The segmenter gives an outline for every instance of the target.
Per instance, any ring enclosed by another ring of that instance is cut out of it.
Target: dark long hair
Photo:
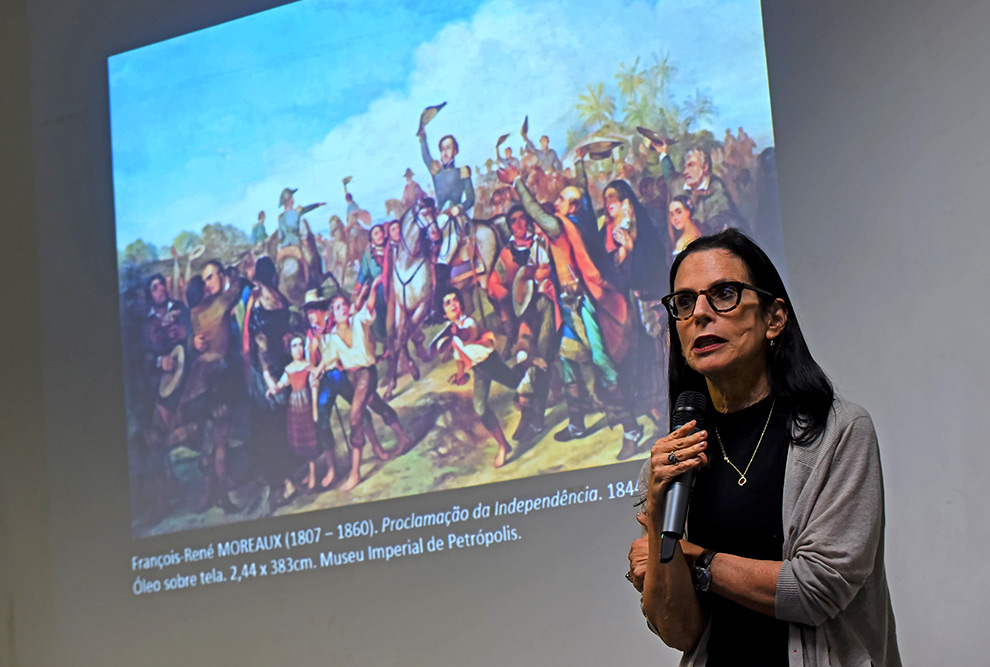
[[[680,265],[687,256],[701,251],[724,250],[739,258],[746,266],[751,284],[769,292],[773,297],[758,295],[762,304],[768,307],[777,297],[783,300],[789,313],[786,325],[767,352],[767,370],[771,395],[787,403],[790,409],[790,425],[796,428],[798,444],[809,444],[821,434],[834,399],[834,392],[831,382],[810,353],[781,277],[765,252],[747,236],[735,229],[730,228],[713,235],[700,237],[687,246],[675,259],[670,271],[670,290],[674,288],[674,280]],[[669,368],[668,372],[670,404],[672,408],[681,391],[692,390],[708,395],[707,385],[703,376],[688,366],[683,354],[676,327],[676,322],[668,313],[670,337]]]

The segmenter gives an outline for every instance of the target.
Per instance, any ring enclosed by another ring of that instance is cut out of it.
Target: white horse
[[[389,402],[397,385],[399,356],[404,356],[407,369],[414,379],[419,379],[419,371],[409,354],[408,342],[412,340],[420,359],[426,361],[429,357],[423,344],[425,337],[422,328],[426,317],[429,313],[432,293],[432,281],[429,249],[424,241],[416,207],[412,207],[403,214],[400,223],[401,236],[397,245],[388,250],[392,253],[389,283],[389,302],[392,306],[393,327],[386,345],[389,352],[387,370],[386,387],[382,397]]]
[[[427,361],[430,356],[423,345],[425,338],[422,326],[430,312],[433,298],[433,270],[427,230],[433,223],[420,218],[419,206],[413,206],[404,213],[400,221],[400,237],[397,247],[393,250],[391,276],[388,283],[390,291],[389,301],[392,305],[391,319],[394,323],[386,346],[389,351],[386,384],[383,399],[390,400],[397,385],[400,356],[404,361],[406,368],[415,381],[420,378],[419,370],[408,351],[408,343],[412,341],[420,360]],[[500,246],[500,235],[492,221],[473,221],[461,212],[457,212],[457,224],[465,234],[460,238],[456,238],[454,217],[448,211],[443,223],[433,229],[439,228],[441,236],[440,245],[456,244],[450,255],[453,272],[451,283],[463,291],[465,304],[471,303],[471,295],[476,284],[484,288]],[[484,311],[479,297],[479,307]]]
[[[460,207],[455,206],[440,215],[436,227],[440,233],[440,249],[441,259],[451,266],[450,284],[462,292],[467,314],[472,314],[476,305],[481,312],[480,319],[484,320],[486,313],[476,286],[486,291],[488,278],[501,247],[508,239],[504,214],[490,219],[470,219]]]

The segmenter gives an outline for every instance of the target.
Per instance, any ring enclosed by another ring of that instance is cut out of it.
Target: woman
[[[623,180],[614,180],[607,185],[603,193],[604,219],[601,228],[605,250],[612,258],[616,268],[620,290],[632,290],[637,294],[652,291],[660,283],[663,265],[655,260],[663,253],[661,241],[646,209],[639,201],[629,184]]]
[[[778,273],[764,252],[740,232],[732,229],[700,238],[678,255],[670,271],[673,293],[662,299],[668,310],[671,335],[669,389],[672,400],[684,390],[699,391],[711,400],[703,430],[693,434],[693,421],[657,441],[640,476],[641,497],[645,495],[645,512],[638,517],[648,534],[632,544],[628,579],[643,593],[642,607],[649,623],[667,644],[684,651],[682,665],[900,665],[893,617],[885,575],[883,549],[884,518],[882,481],[876,436],[870,417],[862,408],[835,397],[830,382],[810,354]],[[665,492],[673,479],[690,469],[697,472],[688,518],[688,532],[668,563],[659,563]]]
[[[302,483],[309,491],[314,491],[316,483],[316,462],[320,455],[317,443],[316,424],[318,420],[317,403],[317,384],[310,381],[312,368],[305,358],[305,337],[292,333],[288,345],[292,359],[284,368],[283,374],[277,383],[266,377],[268,384],[267,396],[273,397],[288,387],[292,387],[288,402],[286,426],[288,441],[298,463],[307,467],[307,474]],[[289,498],[294,494],[295,488],[288,476],[284,481],[284,497]]]
[[[637,415],[646,410],[654,422],[660,425],[663,421],[662,396],[664,392],[663,379],[655,370],[663,356],[663,345],[660,339],[652,334],[653,314],[666,262],[658,260],[668,254],[651,218],[626,181],[614,180],[603,191],[604,219],[602,230],[605,249],[613,258],[617,282],[633,306],[637,322],[632,342],[635,353],[629,356],[622,369],[631,383],[631,406]],[[638,442],[625,437],[617,459],[622,460],[637,454]]]
[[[692,217],[694,208],[688,195],[678,195],[673,198],[668,207],[668,230],[673,256],[677,255],[685,249],[687,245],[703,234]]]

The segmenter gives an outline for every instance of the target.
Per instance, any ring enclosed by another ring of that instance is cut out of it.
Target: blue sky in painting
[[[297,203],[329,202],[317,220],[344,213],[340,178],[352,174],[355,199],[377,218],[384,216],[383,200],[400,195],[405,167],[411,167],[425,188],[429,182],[414,134],[421,109],[446,100],[448,105],[427,128],[431,146],[445,133],[455,133],[462,148],[458,163],[478,166],[492,156],[496,136],[512,131],[511,145],[517,146],[520,121],[528,113],[534,139],[546,132],[561,153],[567,129],[576,124],[575,101],[588,85],[602,81],[611,88],[618,65],[666,51],[678,68],[671,95],[680,102],[700,89],[712,95],[719,113],[708,126],[720,137],[726,127],[744,126],[762,148],[773,143],[759,1],[749,0],[697,0],[607,3],[494,0],[471,2],[325,2],[306,0],[112,57],[108,60],[117,238],[121,248],[138,237],[165,246],[182,230],[197,230],[216,220],[248,230],[260,210],[266,210],[271,232],[282,187],[298,187]]]

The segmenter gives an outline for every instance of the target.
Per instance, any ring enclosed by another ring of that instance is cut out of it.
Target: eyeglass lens
[[[712,308],[718,312],[725,312],[735,307],[739,303],[740,291],[737,286],[729,283],[723,283],[702,291]],[[689,292],[681,292],[674,295],[670,302],[673,308],[675,318],[686,318],[693,314],[699,293]]]

